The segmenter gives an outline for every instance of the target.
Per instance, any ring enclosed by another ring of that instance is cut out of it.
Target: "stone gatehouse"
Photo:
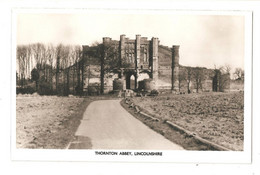
[[[163,90],[172,90],[185,93],[187,92],[200,91],[212,91],[217,88],[220,80],[216,75],[215,70],[199,67],[190,67],[179,65],[179,52],[180,46],[176,45],[169,47],[161,45],[158,38],[154,37],[149,40],[147,37],[141,37],[141,35],[136,35],[136,39],[129,39],[124,35],[120,35],[120,40],[114,40],[108,37],[103,37],[103,56],[105,60],[109,51],[104,48],[110,47],[114,48],[113,52],[118,57],[120,61],[128,64],[128,66],[117,68],[117,73],[106,73],[104,77],[104,91],[105,93],[113,90],[113,79],[119,78],[123,80],[124,84],[124,89],[138,89],[138,82],[144,79],[153,79],[154,89]],[[84,85],[83,89],[86,90],[91,86],[100,86],[101,81],[100,80],[100,64],[92,64],[90,63],[85,65],[83,73],[87,75],[84,78]],[[91,47],[87,46],[83,46],[83,52],[86,57],[89,57],[88,52]]]

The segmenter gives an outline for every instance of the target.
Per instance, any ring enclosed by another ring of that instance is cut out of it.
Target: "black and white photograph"
[[[73,174],[93,165],[97,171],[89,170],[88,173],[100,174],[101,170],[118,168],[121,173],[127,170],[128,164],[133,167],[143,167],[140,173],[145,174],[158,167],[166,167],[172,171],[198,174],[204,167],[204,174],[231,173],[235,167],[235,171],[243,175],[250,166],[250,173],[255,172],[251,165],[256,159],[255,139],[256,119],[253,106],[257,95],[253,94],[255,56],[260,55],[256,49],[258,43],[256,29],[260,27],[256,21],[256,17],[260,17],[260,11],[255,10],[256,6],[233,6],[223,3],[215,3],[217,7],[190,3],[178,3],[174,6],[153,3],[127,4],[113,3],[109,4],[79,3],[72,4],[60,2],[56,5],[36,5],[28,6],[21,3],[16,6],[10,5],[10,23],[5,23],[2,28],[12,27],[9,31],[9,43],[5,44],[10,53],[9,64],[1,64],[8,72],[9,80],[3,78],[3,88],[10,82],[10,89],[0,97],[0,102],[10,106],[9,152],[11,164],[28,164],[21,169],[28,169],[29,174],[38,169],[42,168],[41,163],[47,165],[41,173],[46,174],[49,167],[55,166],[59,171]],[[167,169],[161,168],[153,172],[164,174]],[[31,170],[27,167],[32,164],[37,165]],[[1,100],[9,95],[10,101]],[[68,165],[62,168],[55,164]]]
[[[238,13],[181,13],[173,11],[166,13],[146,11],[136,12],[124,12],[110,11],[100,12],[87,10],[80,13],[17,13],[16,20],[16,149],[89,149],[96,150],[94,154],[109,155],[120,154],[132,155],[150,155],[163,154],[155,150],[208,151],[244,151],[245,131],[244,123],[246,117],[251,117],[244,115],[245,76],[245,15]],[[129,152],[123,150],[140,150],[135,152]],[[108,150],[119,150],[119,152],[112,152]]]
[[[245,110],[251,106],[245,105],[245,93],[250,101],[250,88],[245,86],[246,82],[250,82],[250,70],[245,71],[245,59],[248,55],[248,46],[246,36],[249,36],[247,26],[250,13],[230,12],[130,11],[110,10],[98,11],[85,9],[85,10],[64,13],[24,11],[15,13],[16,49],[16,104],[15,143],[16,149],[36,150],[55,149],[90,151],[95,160],[102,156],[124,156],[130,159],[156,157],[160,160],[166,157],[170,162],[172,155],[190,154],[186,151],[210,151],[220,155],[224,159],[223,153],[237,154],[246,153],[247,157],[244,161],[248,160],[248,151],[250,151],[250,127],[251,114]],[[210,161],[219,162],[217,158]]]

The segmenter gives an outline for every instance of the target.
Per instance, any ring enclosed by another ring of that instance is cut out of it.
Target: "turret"
[[[139,68],[138,63],[140,63],[140,53],[141,39],[141,35],[136,35],[135,51],[136,52],[135,55],[136,56],[135,61],[136,67],[135,65],[136,69],[138,66]]]
[[[173,45],[172,48],[172,52],[174,63],[175,66],[179,66],[179,47],[181,46],[177,45]]]
[[[178,83],[179,71],[179,47],[181,46],[177,45],[173,45],[172,48],[172,88],[170,89],[174,90],[178,90],[178,86],[179,82]]]
[[[109,44],[110,43],[112,39],[109,37],[103,37],[103,43],[105,46]]]
[[[152,76],[155,83],[155,89],[159,88],[158,87],[157,83],[159,78],[158,75],[159,77],[158,72],[158,65],[159,67],[158,63],[159,65],[158,60],[158,52],[159,42],[158,38],[152,38],[152,75],[154,76]]]
[[[124,35],[120,35],[120,47],[119,45],[120,49],[120,57],[121,61],[123,59],[125,59],[125,35],[123,34]]]

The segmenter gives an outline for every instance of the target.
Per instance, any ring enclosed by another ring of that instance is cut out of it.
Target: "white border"
[[[36,160],[47,161],[98,161],[105,162],[103,161],[122,162],[167,162],[190,163],[251,163],[251,88],[251,73],[252,67],[251,63],[252,57],[252,12],[224,11],[219,10],[213,11],[165,11],[155,10],[157,11],[145,10],[117,10],[111,12],[120,13],[168,13],[185,14],[220,15],[224,14],[227,15],[244,15],[246,23],[245,31],[245,81],[245,113],[244,132],[245,138],[244,151],[240,152],[234,151],[229,152],[209,151],[163,151],[163,157],[147,157],[107,156],[97,156],[94,154],[95,150],[46,150],[16,149],[15,134],[16,130],[15,123],[15,110],[16,112],[15,103],[15,86],[12,86],[12,107],[11,105],[12,113],[12,144],[11,150],[12,156],[12,160],[27,160],[32,161]],[[54,13],[52,12],[65,13],[72,13],[85,12],[85,10],[65,9],[67,10],[61,9],[16,9],[13,10],[12,33],[12,52],[13,60],[16,60],[15,54],[16,48],[16,21],[16,14],[24,12],[37,13],[41,12]],[[15,85],[15,71],[16,63],[13,61],[12,66],[13,70],[12,74],[13,80],[12,85]],[[98,9],[100,10],[87,10],[101,13],[110,13],[112,9],[104,10]],[[128,151],[126,150],[116,150],[119,151]]]

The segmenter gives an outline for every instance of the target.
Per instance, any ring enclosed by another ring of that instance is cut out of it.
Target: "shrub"
[[[76,94],[78,95],[82,95],[82,93],[83,93],[81,88],[79,88],[81,87],[77,85],[75,88]]]
[[[99,91],[98,87],[93,86],[89,86],[88,89],[88,94],[91,95],[99,95]]]
[[[150,94],[152,96],[156,96],[160,93],[155,89],[153,89]]]
[[[25,86],[27,87],[17,87],[16,90],[16,94],[20,94],[18,93],[25,94],[34,94],[32,93],[36,92],[34,88],[30,86]]]
[[[122,79],[115,79],[113,82],[113,89],[114,91],[119,90],[123,90],[123,84],[124,84]]]
[[[139,81],[139,86],[138,84],[139,90],[150,91],[154,88],[154,83],[153,85],[152,79],[145,79],[141,81]]]
[[[39,95],[53,95],[53,91],[52,91],[50,83],[46,82],[42,82],[39,84],[39,88],[38,91]]]
[[[60,96],[68,96],[69,95],[69,91],[66,85],[61,83],[59,84],[58,85],[56,92],[57,90],[57,95]]]

